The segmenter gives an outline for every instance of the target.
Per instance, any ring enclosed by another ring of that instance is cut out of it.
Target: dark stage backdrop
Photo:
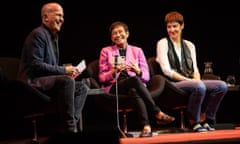
[[[65,12],[65,22],[60,33],[61,63],[71,62],[76,65],[83,57],[88,62],[99,57],[100,49],[105,46],[111,44],[108,28],[113,21],[119,20],[124,21],[129,25],[130,31],[129,43],[142,47],[147,57],[154,56],[156,49],[156,42],[166,34],[166,29],[163,22],[165,14],[170,11],[176,10],[182,13],[185,18],[185,29],[183,34],[184,38],[188,39],[195,43],[197,50],[198,65],[202,74],[205,61],[212,61],[214,73],[221,76],[225,80],[227,74],[235,74],[238,82],[240,78],[239,75],[240,71],[239,66],[239,31],[239,10],[237,2],[226,0],[221,1],[193,0],[170,0],[130,1],[92,1],[94,0],[83,1],[59,0],[63,5]],[[13,1],[9,0],[1,4],[1,43],[0,56],[9,56],[20,57],[20,54],[23,42],[26,36],[32,29],[40,24],[40,6],[48,0],[27,0],[21,1],[17,0]]]

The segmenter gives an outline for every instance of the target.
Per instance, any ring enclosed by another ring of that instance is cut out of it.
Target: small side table
[[[235,85],[233,86],[228,86],[228,91],[240,91],[240,85]]]
[[[228,86],[228,91],[226,95],[224,97],[218,110],[216,117],[218,123],[230,123],[235,125],[240,123],[240,114],[238,110],[239,104],[240,89],[240,85],[236,85],[232,86]]]

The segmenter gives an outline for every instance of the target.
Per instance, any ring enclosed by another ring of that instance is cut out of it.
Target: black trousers
[[[127,95],[129,96],[129,100],[131,100],[132,104],[133,104],[138,115],[140,120],[140,124],[143,126],[146,125],[150,125],[149,118],[148,119],[149,114],[154,115],[160,112],[160,108],[157,106],[156,105],[149,92],[149,91],[142,81],[138,78],[140,77],[134,76],[136,77],[128,77],[124,79],[119,80],[118,83],[118,90],[119,94]],[[114,84],[111,88],[110,93],[115,93],[116,91],[116,84]],[[120,99],[122,98],[120,97],[119,97]]]

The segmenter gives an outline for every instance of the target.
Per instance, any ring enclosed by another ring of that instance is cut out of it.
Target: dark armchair
[[[165,83],[163,90],[164,89],[160,96],[159,96],[155,98],[154,99],[159,106],[162,107],[173,110],[179,110],[180,112],[180,120],[181,126],[180,130],[184,130],[184,131],[188,129],[185,129],[184,116],[184,111],[187,107],[188,103],[188,97],[189,99],[188,93],[182,90],[177,88],[169,81],[164,77],[163,77],[161,68],[159,64],[159,63],[156,62],[155,57],[150,57],[147,59],[148,63],[151,77],[158,75],[164,79],[164,83]]]
[[[132,111],[133,110],[131,105],[127,99],[126,95],[120,97],[122,98],[118,99],[119,101],[118,106],[118,110],[116,109],[117,107],[117,101],[116,96],[115,94],[105,93],[105,92],[103,93],[95,94],[94,100],[95,100],[96,107],[101,109],[102,111],[109,112],[113,113],[117,115],[117,112],[120,113],[118,112],[122,113],[123,117],[123,132],[122,134],[125,138],[128,131],[127,126],[127,113]],[[90,81],[90,85],[91,89],[101,89],[100,83],[98,79],[99,65],[99,60],[97,59],[90,62],[87,67],[87,70],[90,77],[89,79]],[[119,129],[120,128],[120,124],[118,123],[119,121],[117,121],[117,125]],[[121,133],[121,128],[120,131]],[[119,120],[119,118],[117,119]]]
[[[11,130],[15,130],[11,126],[20,121],[24,119],[30,119],[33,124],[33,143],[38,141],[37,136],[37,132],[36,121],[38,117],[46,114],[55,110],[52,106],[50,97],[49,97],[37,89],[32,87],[29,85],[17,79],[18,69],[20,60],[18,58],[10,57],[0,57],[0,70],[1,78],[0,82],[1,90],[1,96],[0,109],[2,117],[1,118],[1,124],[5,124],[1,128],[5,133],[9,130],[11,135]],[[7,129],[3,129],[4,126]]]
[[[117,112],[116,109],[116,96],[115,94],[105,93],[97,96],[96,97],[96,105],[102,109],[109,112]],[[92,61],[88,64],[88,65],[87,69],[90,76],[91,88],[100,88],[100,84],[98,79],[99,65],[99,60],[97,59]],[[133,108],[131,103],[129,102],[127,94],[119,99],[119,107],[118,112],[122,112],[123,116],[123,129],[126,134],[127,132],[127,120],[126,115],[127,117],[127,112],[133,111]],[[151,79],[147,85],[150,92],[153,97],[157,97],[158,96],[162,93],[164,86],[163,79],[162,79],[157,75],[152,77],[151,78]]]

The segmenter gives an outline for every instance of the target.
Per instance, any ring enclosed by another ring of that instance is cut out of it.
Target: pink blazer
[[[115,79],[112,74],[112,66],[113,68],[112,60],[115,56],[119,56],[120,55],[119,52],[118,47],[115,45],[111,46],[103,47],[100,53],[99,66],[99,81],[101,82],[103,90],[104,88],[106,92],[109,92],[111,87],[115,81]],[[143,83],[145,83],[149,81],[150,77],[148,65],[146,59],[146,58],[142,49],[138,47],[132,45],[128,45],[126,49],[126,64],[132,65],[131,64],[131,63],[138,64],[138,65],[142,72],[141,79]],[[135,76],[136,74],[134,72],[128,71],[129,76]],[[117,76],[119,75],[118,73]]]

